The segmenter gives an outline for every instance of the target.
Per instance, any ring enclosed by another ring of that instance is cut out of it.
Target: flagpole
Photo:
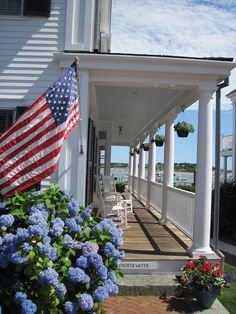
[[[80,110],[80,121],[79,125],[80,131],[79,129],[80,143],[80,154],[84,154],[82,139],[82,132],[81,121],[82,123],[81,114],[81,103],[79,104]],[[79,57],[76,56],[75,59],[76,66],[77,76],[77,82],[79,79]],[[78,90],[79,88],[79,83],[78,85]],[[80,93],[79,91],[79,95],[80,97]]]

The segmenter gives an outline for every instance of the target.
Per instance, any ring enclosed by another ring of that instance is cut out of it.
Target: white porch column
[[[138,197],[140,200],[141,190],[141,179],[143,179],[145,175],[145,153],[143,148],[140,148],[139,151],[139,161],[138,178]],[[142,140],[141,143],[143,142]]]
[[[133,164],[133,176],[132,189],[133,193],[134,191],[137,193],[139,191],[135,191],[135,190],[135,182],[136,178],[138,175],[138,158],[136,150],[135,151],[136,145],[134,149]]]
[[[133,176],[132,178],[133,174],[133,167],[134,157],[131,155],[132,147],[130,147],[129,160],[129,180],[128,185],[130,190],[132,191],[132,186]]]
[[[155,142],[152,142],[152,140],[156,132],[156,130],[154,130],[150,132],[149,137],[149,147],[148,166],[148,175],[147,194],[147,205],[150,206],[151,196],[151,182],[155,182],[156,172],[156,146]]]
[[[73,131],[65,142],[62,155],[60,157],[58,168],[58,182],[61,188],[69,190],[72,194],[78,200],[81,205],[85,204],[86,183],[87,159],[87,148],[88,128],[89,106],[89,72],[81,70],[79,74],[81,110],[80,109],[81,120],[79,124]],[[82,153],[81,148],[84,148]]]
[[[177,115],[170,114],[166,121],[165,128],[165,137],[164,158],[164,163],[163,184],[163,192],[162,196],[163,200],[162,206],[162,210],[160,224],[165,225],[168,221],[167,216],[168,218],[168,202],[167,204],[168,198],[168,186],[173,186],[174,170],[174,120],[176,116]]]
[[[106,147],[105,159],[105,163],[104,168],[105,166],[104,173],[106,175],[110,175],[111,165],[111,145],[112,144],[108,143],[107,142]]]
[[[193,256],[206,255],[213,255],[215,254],[210,247],[210,231],[211,209],[212,180],[212,146],[213,132],[212,123],[213,119],[212,112],[212,105],[211,101],[212,95],[212,91],[206,90],[200,90],[199,105],[198,131],[197,152],[196,188],[193,228],[193,244],[189,251]]]
[[[223,169],[224,183],[228,182],[227,181],[227,156],[224,156],[224,169]]]

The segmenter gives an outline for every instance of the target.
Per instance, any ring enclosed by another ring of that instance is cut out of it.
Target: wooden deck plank
[[[185,259],[189,258],[187,250],[189,246],[191,246],[192,242],[189,238],[173,225],[169,223],[165,226],[159,225],[159,214],[152,209],[151,210],[147,209],[136,199],[133,200],[134,214],[128,215],[128,228],[124,229],[124,242],[120,248],[124,250],[126,254],[125,260],[173,260]]]

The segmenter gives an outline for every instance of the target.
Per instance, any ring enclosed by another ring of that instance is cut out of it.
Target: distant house
[[[160,212],[162,224],[171,221],[193,238],[193,245],[189,250],[192,255],[201,255],[216,256],[209,245],[210,231],[212,161],[212,105],[210,100],[217,88],[217,84],[227,78],[235,65],[232,58],[195,58],[175,56],[122,54],[110,52],[111,28],[111,0],[72,0],[32,1],[0,1],[0,116],[2,132],[16,119],[25,106],[31,104],[78,56],[80,61],[79,77],[81,110],[81,122],[64,145],[57,171],[47,182],[57,182],[63,188],[69,189],[82,203],[89,204],[93,202],[94,174],[110,174],[111,154],[111,145],[122,145],[129,146],[131,150],[138,147],[149,137],[150,147],[148,154],[141,149],[139,155],[130,156],[129,185],[134,194],[143,202]],[[196,194],[178,190],[173,187],[174,163],[174,120],[181,110],[192,105],[195,101],[199,101],[198,141],[197,156]],[[156,162],[154,144],[151,140],[161,124],[165,124],[164,184],[156,183],[154,174]],[[144,179],[144,153],[149,155],[148,179]]]

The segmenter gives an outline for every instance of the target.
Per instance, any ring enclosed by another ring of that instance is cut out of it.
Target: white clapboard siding
[[[0,109],[13,108],[17,106],[28,106],[34,101],[60,76],[61,72],[58,61],[54,57],[54,53],[60,51],[64,51],[66,16],[66,8],[67,0],[52,0],[51,8],[51,13],[49,18],[41,17],[22,17],[0,16]],[[57,171],[49,178],[45,179],[42,184],[43,189],[51,183],[57,183],[58,179]]]

